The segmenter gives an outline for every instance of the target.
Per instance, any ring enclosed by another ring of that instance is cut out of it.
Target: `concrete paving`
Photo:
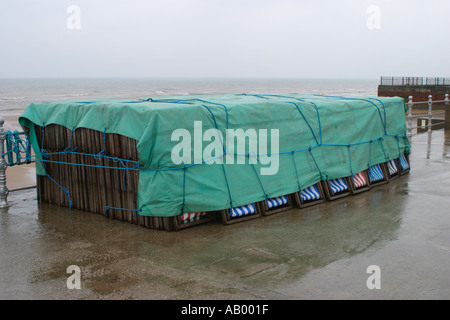
[[[215,222],[172,233],[147,229],[89,213],[36,202],[35,189],[11,193],[9,199],[12,205],[0,213],[0,299],[242,299],[246,300],[275,299],[450,299],[450,132],[432,131],[431,137],[426,134],[413,136],[410,174],[367,192],[303,209],[294,209],[271,216],[227,226]],[[67,268],[72,265],[79,266],[81,273],[81,289],[69,289]],[[380,271],[380,289],[369,289],[367,283],[372,274],[367,272],[371,265],[378,266]]]

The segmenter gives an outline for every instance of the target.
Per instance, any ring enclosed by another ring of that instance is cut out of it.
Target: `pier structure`
[[[450,83],[450,78],[436,77],[402,77],[382,76],[378,88],[378,97],[392,97],[396,96],[404,98],[408,108],[407,114],[408,136],[411,137],[412,130],[416,129],[418,133],[435,129],[443,129],[450,130],[450,109],[449,105]],[[412,113],[413,109],[423,111],[413,115]],[[415,126],[412,124],[413,118],[417,118],[417,125]],[[433,112],[433,110],[438,110],[442,112]]]
[[[450,78],[434,77],[400,77],[382,76],[378,88],[378,96],[388,97],[397,96],[402,97],[408,102],[409,96],[413,96],[415,101],[428,101],[430,94],[433,98],[433,100],[445,100],[445,94],[450,94]]]

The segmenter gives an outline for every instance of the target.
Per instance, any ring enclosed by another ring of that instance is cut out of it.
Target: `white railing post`
[[[449,94],[445,94],[445,120],[444,118],[445,124],[445,130],[450,130],[450,106],[449,108],[450,103],[449,98]]]
[[[407,128],[408,134],[408,138],[411,143],[412,133],[412,114],[413,100],[413,96],[409,96],[408,107],[408,130]]]
[[[7,197],[9,193],[9,191],[6,185],[6,175],[7,163],[4,159],[4,144],[6,136],[6,135],[4,128],[3,129],[4,119],[0,117],[0,208],[5,208],[9,206],[9,204],[7,200]]]
[[[432,113],[432,95],[429,95],[428,98],[428,132],[431,132]]]

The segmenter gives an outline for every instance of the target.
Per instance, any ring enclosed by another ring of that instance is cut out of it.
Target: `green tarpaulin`
[[[57,124],[72,129],[83,127],[109,133],[116,133],[138,140],[139,168],[138,209],[142,210],[139,214],[153,216],[173,216],[185,212],[211,211],[244,205],[269,198],[296,192],[319,181],[350,176],[366,169],[370,166],[398,158],[400,153],[409,153],[409,144],[406,136],[405,109],[404,99],[396,97],[337,97],[313,95],[287,94],[231,95],[212,95],[157,97],[126,101],[110,99],[31,104],[19,119],[20,124],[27,130],[38,160],[42,160],[33,124],[42,125]],[[42,164],[37,161],[37,174],[45,174]]]

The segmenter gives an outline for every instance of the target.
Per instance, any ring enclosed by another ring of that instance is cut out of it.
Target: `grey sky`
[[[314,1],[290,0],[157,0],[140,1],[96,0],[27,0],[0,0],[0,78],[17,77],[190,77],[224,77],[377,78],[382,75],[428,76],[450,76],[448,33],[450,29],[450,0],[392,0],[388,1],[342,0],[318,0]],[[366,24],[371,15],[366,11],[371,4],[380,7],[380,29],[370,30]],[[80,29],[69,29],[66,24],[71,15],[66,10],[71,4],[80,7]]]

